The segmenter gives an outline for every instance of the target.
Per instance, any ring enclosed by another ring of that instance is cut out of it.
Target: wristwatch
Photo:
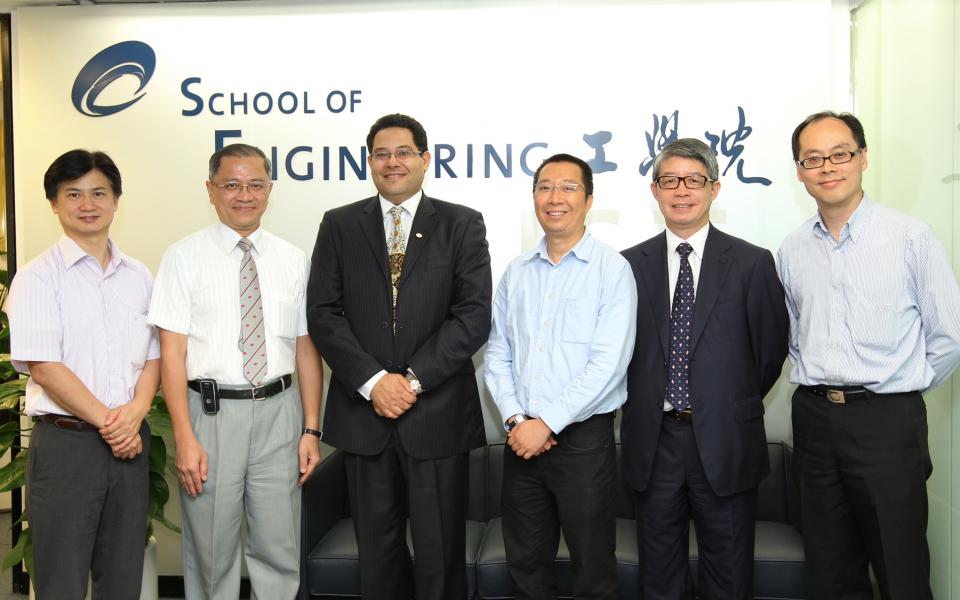
[[[419,396],[423,391],[422,385],[419,380],[415,375],[412,370],[408,369],[405,375],[405,377],[414,393]]]
[[[305,434],[309,434],[315,436],[320,440],[322,440],[323,432],[315,429],[304,427],[301,435]]]
[[[508,432],[509,432],[519,424],[524,421],[534,419],[530,416],[525,414],[517,414],[506,421],[505,425]]]

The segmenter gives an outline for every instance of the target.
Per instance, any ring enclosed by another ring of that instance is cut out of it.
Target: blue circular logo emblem
[[[78,111],[88,116],[95,117],[107,116],[119,112],[139,101],[145,94],[144,89],[154,73],[156,58],[153,49],[145,43],[138,41],[125,41],[106,48],[91,58],[80,71],[74,83],[71,94],[72,103]],[[125,75],[134,75],[140,82],[132,98],[117,104],[103,105],[97,103],[98,96],[115,81]]]

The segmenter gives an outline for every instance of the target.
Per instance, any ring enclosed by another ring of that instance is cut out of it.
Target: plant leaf
[[[0,492],[5,492],[23,486],[25,482],[25,473],[28,454],[28,450],[22,450],[10,463],[0,468]]]
[[[32,536],[29,527],[22,530],[16,545],[4,556],[1,567],[5,570],[10,568],[14,565],[24,562],[26,568],[28,573],[32,572]]]

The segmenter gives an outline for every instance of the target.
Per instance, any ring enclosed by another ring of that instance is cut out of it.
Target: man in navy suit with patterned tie
[[[651,189],[666,222],[666,231],[623,252],[635,274],[639,301],[635,350],[627,372],[628,397],[623,409],[621,432],[625,478],[636,494],[641,586],[645,600],[694,599],[694,592],[688,566],[688,530],[691,517],[694,522],[699,550],[699,596],[705,598],[752,599],[752,567],[758,484],[769,472],[762,400],[779,376],[787,351],[788,317],[771,252],[719,231],[709,223],[709,210],[720,189],[718,162],[709,147],[699,140],[687,138],[668,143],[654,161]]]

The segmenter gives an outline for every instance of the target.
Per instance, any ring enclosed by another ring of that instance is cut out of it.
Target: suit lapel
[[[388,283],[390,279],[386,253],[386,236],[383,224],[383,218],[378,197],[374,196],[364,207],[359,217],[359,224],[364,233],[371,251],[373,252],[374,260],[380,265],[381,271]]]
[[[422,254],[422,250],[429,239],[436,222],[436,208],[432,200],[424,194],[419,204],[408,236],[403,265],[398,287],[402,287],[404,282]]]
[[[690,351],[693,353],[702,334],[706,323],[711,313],[730,267],[731,261],[728,251],[732,247],[724,234],[710,225],[699,274],[700,281],[697,283]]]
[[[653,313],[664,357],[668,356],[669,350],[669,319],[668,300],[669,284],[667,267],[666,240],[665,233],[661,233],[643,248],[645,264],[639,269],[647,296],[647,304]]]

